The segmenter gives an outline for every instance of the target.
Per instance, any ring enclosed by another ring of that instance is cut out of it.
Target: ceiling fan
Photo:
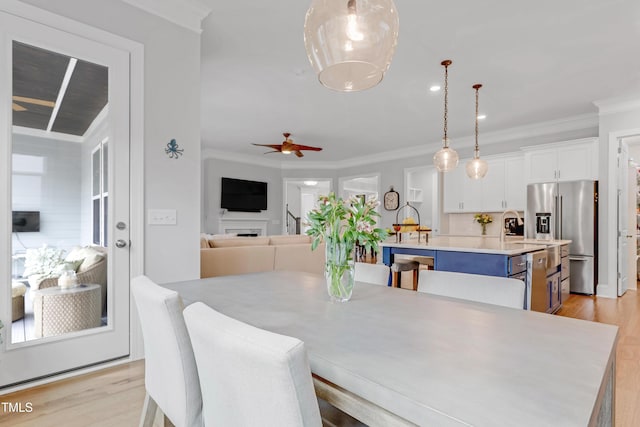
[[[285,154],[293,153],[298,157],[303,157],[303,150],[317,151],[321,151],[323,148],[310,146],[296,144],[288,137],[292,134],[288,133],[283,133],[285,140],[280,144],[254,144],[252,145],[269,147],[273,149],[273,151],[266,152],[265,154],[271,153],[278,152]]]
[[[12,98],[12,107],[13,111],[21,112],[23,111],[27,111],[27,108],[17,103],[22,103],[38,105],[52,108],[55,106],[55,102],[49,101],[33,98],[17,96],[14,95]]]

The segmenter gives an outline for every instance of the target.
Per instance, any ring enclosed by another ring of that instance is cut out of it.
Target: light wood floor
[[[629,290],[621,297],[616,299],[571,295],[556,314],[569,317],[616,325],[620,328],[619,331],[616,355],[616,427],[631,427],[640,426],[640,294],[634,290]]]
[[[33,407],[32,413],[7,413],[0,405],[0,426],[71,427],[114,427],[137,426],[144,396],[144,366],[141,360],[116,367],[7,395],[0,395],[0,402],[31,403]],[[629,427],[640,426],[640,295],[635,291],[628,291],[623,297],[616,299],[571,295],[557,314],[564,316],[618,325],[620,329],[617,351],[616,392],[616,427]],[[160,426],[160,417],[156,417],[156,426]]]

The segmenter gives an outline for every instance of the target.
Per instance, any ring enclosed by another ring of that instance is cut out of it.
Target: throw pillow
[[[56,267],[53,271],[53,274],[59,276],[63,271],[68,270],[72,270],[76,272],[80,266],[83,262],[83,260],[77,260],[73,261],[67,261],[63,262]]]
[[[84,272],[88,270],[95,265],[100,262],[105,258],[103,254],[96,252],[95,254],[89,255],[83,260],[78,268],[77,272],[80,273]]]

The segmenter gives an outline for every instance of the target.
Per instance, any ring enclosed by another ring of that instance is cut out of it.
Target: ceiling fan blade
[[[303,157],[303,153],[301,151],[297,150],[296,150],[294,151],[293,151],[298,158]]]
[[[43,106],[52,108],[56,105],[54,101],[50,101],[33,98],[27,97],[17,96],[13,95],[15,96],[12,96],[13,101],[26,103]]]
[[[28,110],[24,107],[15,103],[12,103],[12,110],[15,111],[20,112]]]
[[[300,150],[320,151],[322,151],[322,148],[318,147],[302,145],[295,144],[295,149]]]
[[[278,144],[257,144],[253,143],[252,145],[259,146],[267,147],[271,148],[277,152],[281,152],[282,148],[282,146]]]

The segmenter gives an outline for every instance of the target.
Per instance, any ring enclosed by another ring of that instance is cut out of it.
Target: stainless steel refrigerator
[[[598,251],[598,181],[581,180],[568,182],[531,184],[527,186],[527,208],[525,214],[525,238],[541,240],[572,240],[569,249],[570,271],[570,292],[586,294],[594,294],[597,283],[598,267],[597,263]]]

